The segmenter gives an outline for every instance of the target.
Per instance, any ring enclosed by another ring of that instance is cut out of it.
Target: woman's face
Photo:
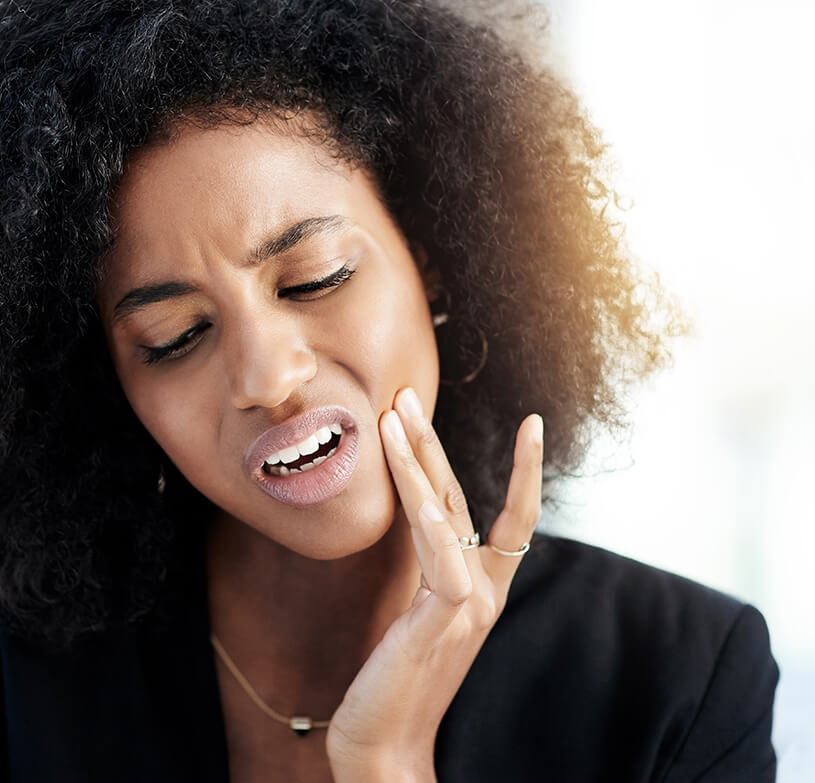
[[[382,537],[398,506],[377,427],[380,414],[391,408],[396,390],[413,385],[428,413],[434,409],[438,382],[438,358],[423,278],[401,234],[363,169],[352,169],[304,137],[256,121],[253,125],[205,130],[185,127],[172,142],[147,148],[134,155],[116,200],[117,242],[107,261],[99,302],[116,370],[134,411],[177,468],[220,509],[298,553],[315,558],[334,558],[361,550]],[[289,469],[310,461],[314,467],[286,474]],[[326,279],[335,285],[318,289],[309,284]]]

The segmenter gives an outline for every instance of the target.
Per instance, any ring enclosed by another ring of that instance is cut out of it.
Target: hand
[[[504,607],[510,584],[521,558],[501,555],[487,546],[462,551],[458,538],[475,533],[463,493],[450,467],[441,444],[410,388],[397,393],[395,410],[385,412],[379,422],[386,455],[410,530],[423,575],[409,611],[392,624],[349,688],[328,729],[327,750],[336,780],[366,779],[434,781],[433,752],[439,724],[489,632]],[[513,467],[505,504],[489,533],[489,544],[513,552],[530,539],[539,516],[543,450],[542,420],[535,413],[523,420],[516,436]]]

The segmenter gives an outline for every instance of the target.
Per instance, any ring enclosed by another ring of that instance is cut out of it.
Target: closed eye
[[[343,264],[339,269],[326,277],[319,280],[308,282],[302,285],[280,289],[278,293],[278,298],[291,298],[294,296],[307,296],[325,289],[328,289],[342,285],[345,282],[354,274],[356,270],[349,268],[347,264]]]
[[[147,366],[166,360],[178,359],[191,351],[201,340],[204,332],[213,325],[207,321],[201,321],[171,340],[158,346],[139,345],[143,353],[143,361]],[[356,272],[345,264],[336,271],[324,278],[299,285],[282,289],[278,293],[279,298],[307,297],[311,299],[318,298],[310,295],[320,291],[340,286],[349,279]]]
[[[139,347],[142,351],[144,356],[143,360],[144,364],[151,365],[166,359],[176,359],[184,355],[194,348],[200,340],[204,332],[212,326],[210,322],[202,321],[171,340],[158,346],[152,346],[140,345]]]

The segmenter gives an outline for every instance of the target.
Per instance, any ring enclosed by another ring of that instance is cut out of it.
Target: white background
[[[632,399],[632,433],[622,445],[600,438],[586,468],[586,477],[560,489],[564,504],[545,524],[548,530],[595,543],[696,579],[754,604],[765,614],[782,676],[777,696],[774,737],[781,783],[809,783],[815,779],[815,518],[812,501],[815,436],[815,102],[815,2],[784,0],[768,3],[715,0],[589,2],[585,0],[546,0],[553,14],[548,46],[606,138],[618,165],[617,187],[635,203],[623,216],[632,253],[659,273],[692,319],[695,334],[675,346],[675,365]]]

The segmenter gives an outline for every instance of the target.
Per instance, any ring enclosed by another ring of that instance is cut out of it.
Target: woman
[[[2,6],[2,167],[2,638],[6,773],[9,781],[510,780],[772,780],[775,763],[769,736],[776,671],[758,612],[685,580],[577,543],[534,535],[543,483],[576,470],[593,423],[619,424],[625,387],[663,363],[666,307],[631,268],[604,207],[611,196],[600,178],[602,147],[571,96],[511,31],[535,16],[507,6],[500,37],[492,20],[471,21],[444,6],[410,1],[22,2]]]

